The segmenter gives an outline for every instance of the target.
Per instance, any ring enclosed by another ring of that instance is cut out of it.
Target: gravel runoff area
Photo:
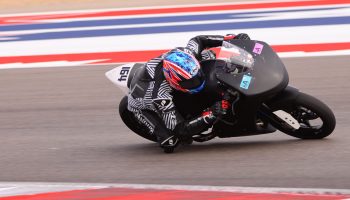
[[[159,6],[189,4],[197,4],[210,3],[217,2],[215,3],[243,2],[247,0],[215,0],[217,1],[209,0],[178,0],[174,1],[154,0],[141,1],[137,0],[105,0],[101,1],[97,0],[41,0],[0,0],[0,14],[24,13],[31,12],[61,11],[68,10],[88,9],[121,8],[134,7],[155,6]],[[257,0],[248,0],[251,1],[259,1]]]

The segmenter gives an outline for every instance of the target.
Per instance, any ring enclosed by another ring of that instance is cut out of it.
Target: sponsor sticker
[[[240,84],[240,87],[247,90],[248,89],[251,82],[252,77],[248,75],[244,75]]]
[[[261,43],[256,43],[254,47],[253,52],[260,55],[263,49],[264,45],[260,44]]]

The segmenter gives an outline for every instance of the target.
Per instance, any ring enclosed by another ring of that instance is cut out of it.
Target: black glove
[[[203,50],[201,53],[202,60],[212,60],[216,59],[216,53],[214,51],[210,50]]]
[[[207,110],[203,111],[201,115],[179,124],[175,127],[174,131],[177,136],[183,139],[183,138],[187,138],[191,137],[191,139],[193,135],[197,135],[209,129],[213,124],[216,120],[217,118],[215,117],[210,109],[205,109]]]
[[[248,34],[244,33],[238,33],[240,34],[236,35],[234,39],[246,40],[250,40],[250,38]]]
[[[179,124],[175,127],[174,131],[175,135],[179,137],[182,140],[187,140],[188,138],[192,138],[193,135],[197,135],[207,130],[211,127],[213,123],[216,119],[211,113],[207,112],[203,112],[203,114],[202,115]]]
[[[226,100],[228,95],[224,95],[223,97],[224,99],[215,103],[214,105],[207,109],[203,111],[203,113],[199,116],[187,121],[181,123],[176,126],[174,130],[175,134],[181,138],[191,137],[195,135],[199,134],[207,130],[213,125],[218,118],[220,118],[227,113],[231,106],[228,100]]]

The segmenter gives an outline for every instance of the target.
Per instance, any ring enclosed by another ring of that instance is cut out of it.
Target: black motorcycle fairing
[[[288,110],[292,109],[294,105],[293,104],[293,103],[298,96],[300,94],[298,89],[290,86],[287,86],[285,89],[272,98],[270,100],[266,101],[266,105],[272,110],[276,110],[276,108],[279,108],[283,107],[287,109]]]
[[[288,85],[289,79],[288,74],[283,63],[279,57],[269,45],[264,42],[260,41],[248,40],[232,40],[229,42],[249,52],[253,55],[254,60],[254,66],[246,71],[242,73],[235,74],[231,73],[227,73],[224,69],[217,71],[217,77],[222,83],[226,84],[231,87],[238,91],[245,96],[249,98],[253,98],[262,101],[268,99],[275,94],[282,90]],[[259,53],[256,49],[258,45],[260,48]]]

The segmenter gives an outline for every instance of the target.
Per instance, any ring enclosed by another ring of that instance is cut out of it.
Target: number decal
[[[118,81],[122,82],[123,81],[127,81],[127,77],[130,70],[130,67],[123,67],[120,71],[119,75],[117,76],[119,76]]]
[[[248,89],[251,82],[252,77],[248,75],[244,75],[241,82],[240,87],[247,90]]]

